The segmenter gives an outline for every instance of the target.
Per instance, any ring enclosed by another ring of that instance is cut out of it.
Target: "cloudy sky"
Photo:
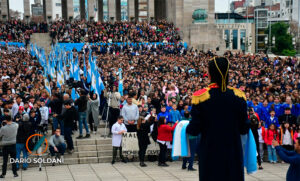
[[[228,2],[233,0],[215,0],[215,11],[218,12],[224,12],[228,11]],[[10,4],[10,9],[17,10],[21,12],[23,12],[23,1],[21,0],[9,0]],[[30,0],[31,3],[34,3],[34,0]]]

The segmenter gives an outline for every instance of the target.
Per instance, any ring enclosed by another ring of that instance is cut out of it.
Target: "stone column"
[[[68,20],[68,11],[67,4],[67,0],[61,0],[62,15],[62,19],[67,20]]]
[[[98,0],[98,21],[103,22],[103,0]]]
[[[128,5],[127,9],[128,13],[128,20],[131,21],[135,20],[136,16],[135,15],[135,0],[128,0],[128,4],[126,5]]]
[[[155,12],[154,14],[155,10],[154,0],[148,0],[148,21],[150,21],[150,20],[155,18]]]
[[[108,2],[108,21],[110,21],[114,22],[116,19],[116,5],[115,0],[107,0]]]
[[[25,22],[29,22],[30,20],[30,0],[23,0],[24,8],[24,14],[23,19],[27,21]]]
[[[52,21],[52,0],[43,0],[43,1],[44,17],[45,21],[49,22]]]
[[[95,3],[94,5],[95,1],[93,0],[88,0],[88,17],[89,19],[88,20],[92,21],[93,19],[93,22],[95,17],[94,16],[94,9]]]
[[[117,21],[121,21],[121,0],[115,0],[116,2],[115,1],[116,9],[116,19]]]
[[[72,20],[74,17],[74,13],[73,0],[67,0],[67,7],[68,11],[67,15],[69,20]]]
[[[210,23],[214,24],[215,22],[215,0],[208,0],[208,23]]]
[[[138,21],[139,20],[138,16],[139,18],[139,0],[135,0],[134,6],[135,20]]]
[[[86,19],[86,13],[85,0],[80,0],[80,16],[81,20]]]
[[[0,1],[1,3],[1,19],[5,21],[5,20],[9,20],[10,19],[9,14],[9,0],[2,0]]]

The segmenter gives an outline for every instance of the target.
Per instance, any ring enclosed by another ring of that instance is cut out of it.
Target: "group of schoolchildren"
[[[254,111],[255,115],[258,119],[258,128],[257,132],[258,136],[258,141],[257,145],[259,154],[259,162],[263,161],[264,153],[264,148],[267,148],[268,154],[268,161],[271,163],[277,163],[278,161],[275,148],[272,144],[273,139],[274,140],[278,141],[281,146],[287,150],[292,151],[297,138],[300,137],[299,111],[299,104],[280,104],[276,97],[274,103],[270,103],[266,100],[262,103],[258,104],[257,100],[252,101],[248,101],[248,107]],[[262,168],[260,164],[259,164],[261,170]],[[289,99],[289,97],[286,98]]]
[[[139,158],[141,167],[145,167],[144,159],[147,147],[150,143],[150,137],[147,135],[150,133],[153,140],[159,145],[160,151],[158,158],[158,166],[165,167],[170,166],[165,162],[168,160],[173,161],[170,159],[171,153],[172,144],[173,136],[173,132],[178,122],[185,120],[190,120],[190,114],[188,106],[181,111],[177,110],[177,105],[161,106],[161,112],[157,115],[155,107],[151,111],[146,117],[140,116],[137,122],[137,134],[139,150]],[[113,156],[112,165],[116,162],[117,150],[120,150],[120,157],[121,161],[126,163],[127,159],[122,155],[122,134],[127,132],[126,125],[124,125],[122,116],[120,116],[117,121],[112,127],[112,134]],[[193,168],[194,155],[196,148],[197,137],[193,137],[189,139],[193,146],[193,148],[191,151],[191,157],[183,159],[182,169],[186,169],[190,171],[194,171],[197,170]]]

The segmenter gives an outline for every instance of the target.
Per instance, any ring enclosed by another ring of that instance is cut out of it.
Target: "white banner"
[[[135,132],[132,132],[128,133],[124,133],[122,139],[122,150],[124,155],[138,155],[139,148],[138,143],[137,133]],[[156,144],[150,136],[150,133],[149,135],[150,139],[150,143],[147,148],[146,153],[146,155],[158,155],[159,153],[159,146],[157,142]]]

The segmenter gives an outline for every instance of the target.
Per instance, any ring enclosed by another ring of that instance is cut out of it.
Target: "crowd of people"
[[[48,32],[48,25],[46,22],[36,23],[34,22],[26,23],[22,21],[18,20],[12,20],[10,21],[0,22],[0,41],[9,42],[22,42],[26,44],[27,45],[29,44],[32,33],[44,33]]]
[[[98,22],[87,22],[83,20],[81,21],[70,22],[66,21],[59,21],[53,22],[50,26],[50,35],[55,42],[79,43],[86,42],[94,43],[103,42],[109,43],[114,42],[161,42],[166,41],[170,43],[178,42],[180,39],[179,33],[174,25],[165,21],[156,21],[149,23],[141,22],[137,23],[133,22],[120,22],[114,23],[106,22],[102,23]]]
[[[50,82],[51,95],[45,88],[43,67],[39,64],[36,57],[32,57],[26,48],[6,47],[0,47],[0,78],[0,105],[1,125],[13,125],[10,138],[3,148],[4,163],[2,168],[6,168],[8,155],[19,158],[21,151],[26,152],[24,145],[27,137],[32,133],[40,131],[47,135],[48,124],[52,124],[52,130],[54,134],[51,138],[50,150],[52,156],[56,152],[64,154],[65,150],[72,154],[74,150],[72,134],[76,134],[78,139],[89,138],[92,133],[97,134],[97,128],[99,124],[99,115],[109,122],[110,133],[113,138],[113,156],[112,165],[116,160],[117,151],[119,148],[121,161],[127,161],[122,154],[121,141],[123,132],[138,132],[140,150],[139,155],[141,166],[146,166],[144,159],[146,148],[150,138],[158,143],[160,147],[159,166],[168,166],[166,162],[172,146],[172,132],[180,120],[189,120],[192,107],[192,96],[194,92],[209,85],[208,63],[215,55],[213,51],[205,52],[186,48],[179,43],[180,38],[174,25],[163,22],[153,22],[149,24],[137,23],[89,23],[83,22],[71,23],[58,21],[53,23],[50,28],[51,37],[59,42],[155,42],[161,42],[166,40],[175,44],[157,45],[115,45],[91,46],[87,43],[81,51],[73,50],[73,56],[78,58],[80,66],[80,82],[70,78],[70,66],[66,66],[64,76],[66,84],[59,88],[54,77]],[[277,158],[272,142],[275,137],[286,149],[291,150],[294,143],[300,136],[300,61],[295,57],[280,58],[280,57],[271,58],[262,53],[253,55],[247,54],[226,52],[224,56],[230,60],[229,79],[229,86],[245,91],[249,112],[249,118],[253,132],[257,142],[260,169],[265,145],[268,151],[268,161],[276,164]],[[97,67],[105,86],[105,90],[99,95],[90,91],[91,84],[84,75],[84,66],[89,67],[88,62],[90,51],[97,63]],[[2,37],[7,40],[6,34],[14,34],[12,40],[20,40],[25,37],[22,33],[33,30],[17,21],[9,24],[2,24]],[[79,99],[71,99],[73,87],[80,93]],[[122,71],[122,77],[123,87],[122,92],[118,90],[120,75],[120,67]],[[194,170],[191,160],[185,160],[182,167],[185,170],[187,161],[189,162],[188,170]],[[19,165],[14,165],[13,169],[16,177]],[[6,169],[2,169],[2,176],[6,175]],[[105,110],[109,110],[108,117],[104,114]],[[22,169],[28,168],[25,163]],[[147,137],[151,132],[151,138]]]

